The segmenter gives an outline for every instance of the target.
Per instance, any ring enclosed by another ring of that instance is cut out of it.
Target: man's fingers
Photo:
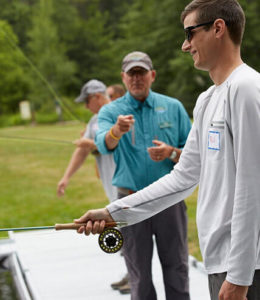
[[[127,124],[131,125],[133,124],[135,120],[134,121],[133,115],[125,115],[127,116],[120,115],[118,118],[118,123],[121,124]]]
[[[64,189],[59,189],[61,190],[58,190],[57,194],[59,197],[63,196],[65,192],[64,193]]]
[[[105,223],[107,223],[103,220],[101,221],[95,221],[93,225],[92,230],[91,229],[92,234],[100,233],[104,231],[105,227]]]
[[[86,224],[86,226],[82,226],[77,229],[77,232],[80,233],[85,233],[85,235],[89,235],[92,231],[93,225],[91,220],[89,220]],[[80,219],[76,220],[73,221],[76,223],[76,221],[80,221]],[[84,223],[83,220],[82,223]]]
[[[59,184],[57,189],[57,193],[58,197],[63,196],[65,192],[65,188],[63,184]]]
[[[87,223],[87,225],[85,227],[85,235],[89,235],[93,230],[93,223],[90,219]]]
[[[82,223],[87,224],[85,226],[81,226],[77,231],[79,233],[83,233],[84,231],[87,236],[91,233],[95,234],[103,232],[105,227],[106,222],[112,222],[114,221],[109,212],[106,208],[102,208],[104,209],[99,209],[87,211],[84,215],[79,218],[74,220],[74,223],[79,224],[77,223]]]
[[[151,147],[147,149],[150,154],[154,156],[163,155],[163,150],[157,147]]]
[[[114,128],[113,132],[116,136],[119,135],[123,134],[131,130],[132,124],[133,126],[135,119],[134,121],[133,115],[120,115],[117,120],[116,125]]]
[[[89,216],[90,214],[89,210],[88,212],[87,212],[82,216],[79,218],[74,220],[75,223],[86,223],[88,219],[89,220],[92,218]]]
[[[100,221],[93,221],[89,220],[86,224],[86,226],[82,226],[76,231],[79,233],[85,233],[85,235],[89,236],[91,232],[93,234],[102,233],[104,231],[106,222],[104,220]]]
[[[123,120],[123,119],[126,120],[134,120],[133,115],[120,115],[119,114],[118,119]]]
[[[164,158],[160,155],[150,154],[150,158],[155,161],[160,161]]]
[[[77,231],[78,233],[82,234],[85,230],[85,226],[82,226],[78,228]]]
[[[162,145],[164,143],[162,141],[156,140],[151,141],[154,142],[152,143],[158,146]]]

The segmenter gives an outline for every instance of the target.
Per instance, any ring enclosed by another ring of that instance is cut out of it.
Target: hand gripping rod
[[[67,223],[65,224],[56,224],[53,226],[46,226],[28,227],[10,228],[4,228],[0,229],[0,232],[11,231],[20,231],[39,230],[53,229],[58,230],[76,230],[82,226],[86,226],[88,224],[86,223]],[[118,227],[126,226],[128,224],[125,222],[109,222],[105,224],[105,228]]]

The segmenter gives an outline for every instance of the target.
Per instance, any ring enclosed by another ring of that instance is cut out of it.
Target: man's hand
[[[247,295],[248,287],[246,286],[241,286],[232,284],[225,280],[224,283],[223,283],[219,293],[219,300],[247,300],[246,295]]]
[[[171,154],[173,150],[173,147],[168,145],[165,143],[161,141],[155,140],[153,140],[152,143],[158,146],[150,147],[147,149],[151,159],[158,162],[170,157]]]
[[[112,128],[113,133],[116,137],[120,138],[122,135],[131,130],[131,128],[135,121],[133,117],[133,115],[119,115],[116,123]]]
[[[90,233],[94,234],[103,232],[105,227],[105,223],[110,222],[115,222],[106,208],[102,209],[90,210],[88,211],[82,216],[78,219],[74,220],[75,223],[87,223],[87,225],[86,226],[82,226],[78,229],[78,233],[83,233],[84,231],[86,235],[89,235]]]
[[[57,188],[57,193],[58,197],[60,197],[64,195],[65,194],[65,190],[68,184],[69,180],[67,179],[62,178],[59,182]]]
[[[108,149],[111,150],[115,149],[117,146],[121,137],[127,132],[131,130],[131,128],[135,121],[133,117],[133,115],[119,115],[116,122],[107,133],[105,138],[105,142]]]

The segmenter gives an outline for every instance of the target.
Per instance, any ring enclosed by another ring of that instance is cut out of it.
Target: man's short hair
[[[121,96],[123,96],[125,93],[126,92],[124,86],[121,84],[116,84],[109,86],[112,87],[115,93]]]
[[[199,24],[214,21],[219,18],[224,20],[227,26],[228,31],[231,39],[235,45],[240,45],[243,37],[245,25],[245,16],[243,10],[237,0],[194,0],[187,5],[181,15],[181,21],[183,22],[187,15],[194,11],[197,11],[197,17],[196,21],[198,25]]]

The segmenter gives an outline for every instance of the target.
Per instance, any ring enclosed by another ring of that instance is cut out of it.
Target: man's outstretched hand
[[[84,223],[88,224],[85,226],[81,226],[77,231],[79,233],[84,233],[87,235],[91,234],[90,233],[94,234],[103,232],[105,227],[105,224],[109,222],[114,222],[114,221],[109,212],[106,208],[102,208],[102,209],[89,210],[82,216],[78,219],[74,220],[75,223]]]

